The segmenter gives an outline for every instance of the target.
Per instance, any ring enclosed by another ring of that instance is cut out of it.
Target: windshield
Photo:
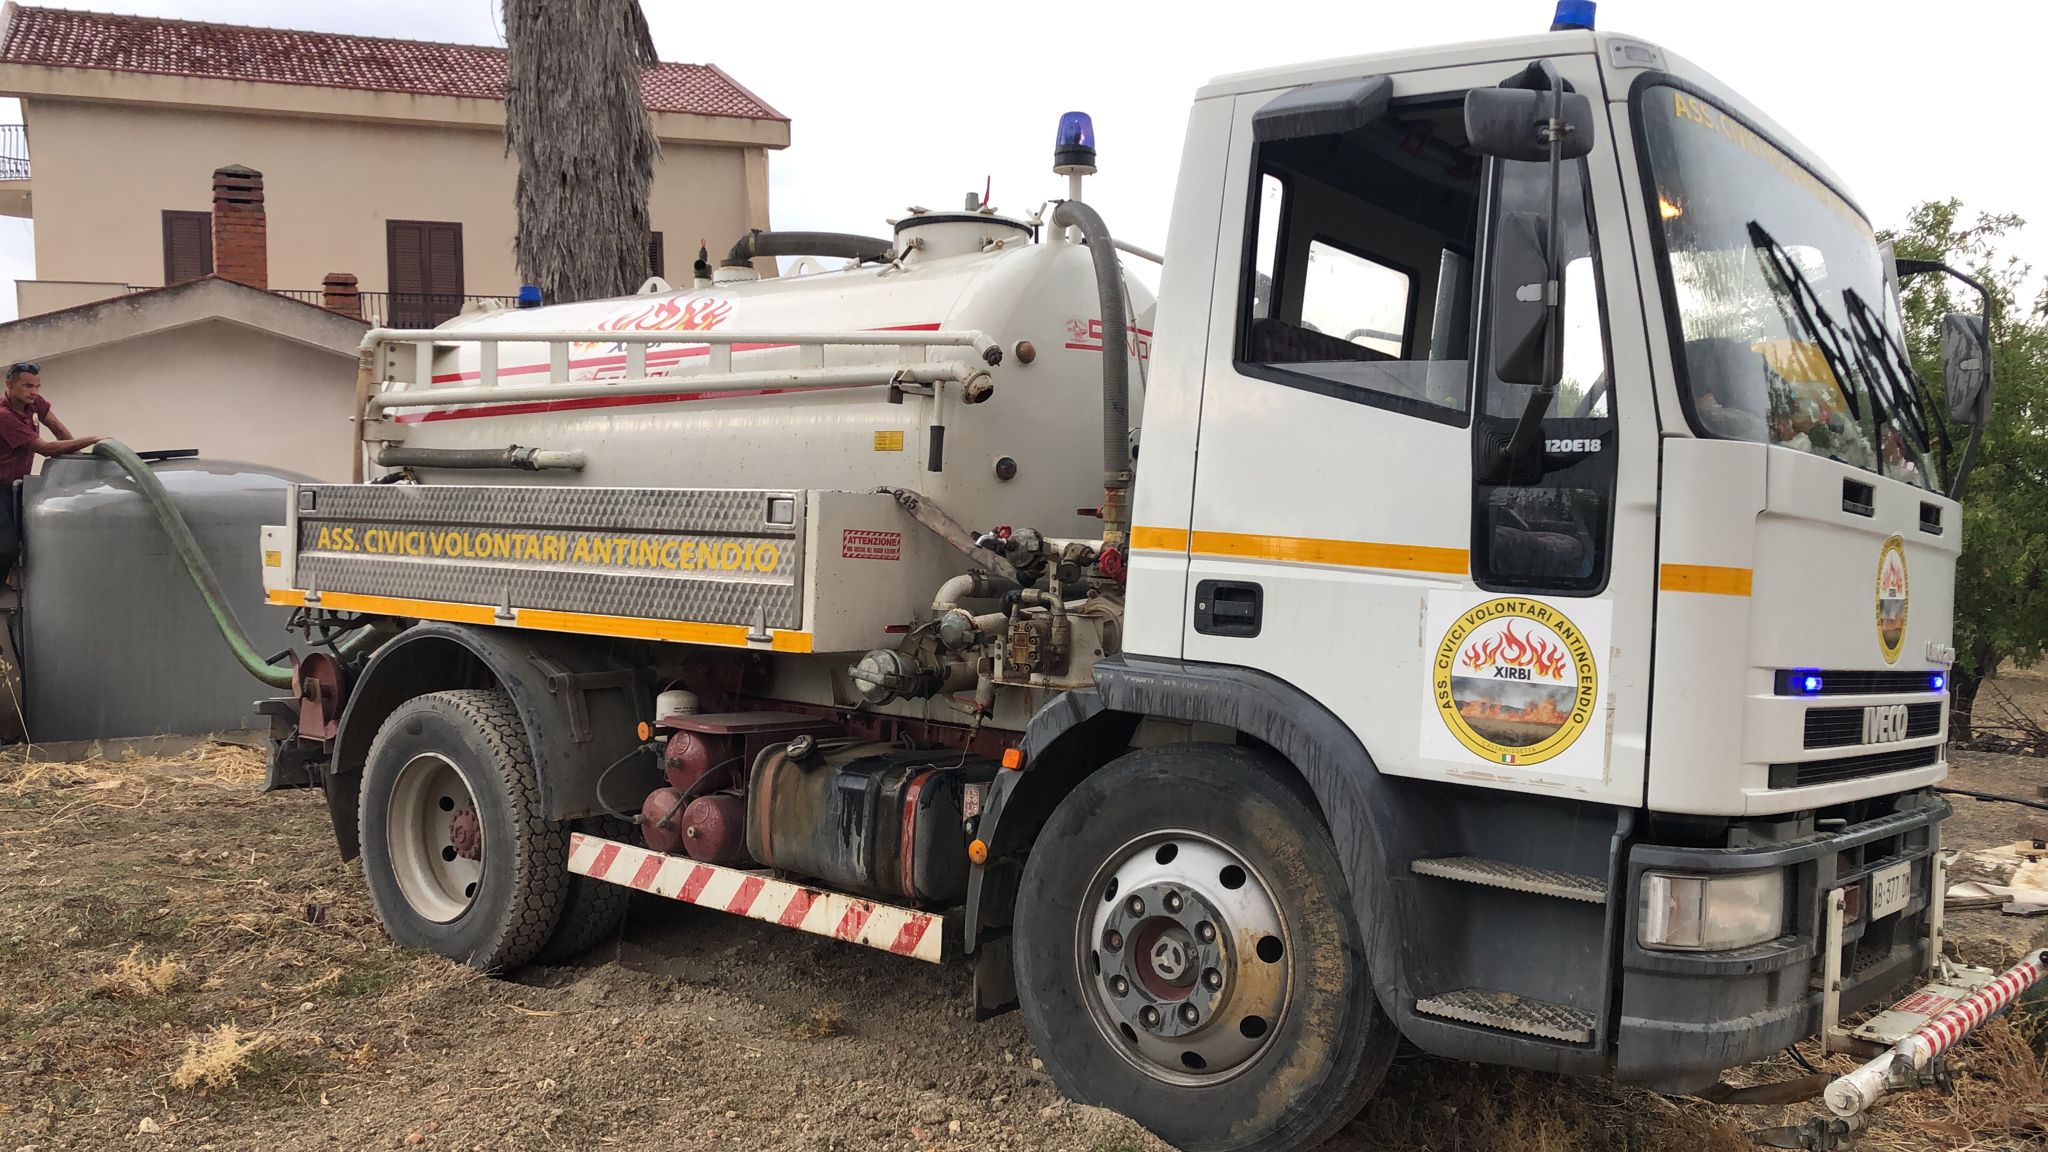
[[[1824,457],[1926,487],[1937,484],[1920,399],[1923,388],[1891,353],[1901,326],[1875,235],[1860,214],[1822,181],[1740,121],[1698,96],[1665,86],[1648,86],[1639,95],[1638,110],[1683,350],[1685,388],[1695,429],[1699,434],[1768,443]]]

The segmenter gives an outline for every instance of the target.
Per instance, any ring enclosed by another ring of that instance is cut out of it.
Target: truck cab
[[[1373,949],[1380,1003],[1407,1037],[1430,1051],[1691,1088],[1820,1029],[1824,891],[1886,877],[1883,902],[1863,902],[1841,931],[1843,1009],[1870,1003],[1929,965],[1931,861],[1945,804],[1928,789],[1945,774],[1946,679],[1960,506],[1943,492],[1943,462],[1876,362],[1900,341],[1887,255],[1835,176],[1725,85],[1667,50],[1620,34],[1578,30],[1225,77],[1201,91],[1190,119],[1168,248],[1133,524],[1127,663],[1256,677],[1357,740],[1388,823],[1374,864],[1352,875],[1362,916],[1405,926]],[[1536,428],[1540,461],[1498,462],[1534,389],[1501,379],[1513,334],[1497,309],[1541,285],[1505,281],[1545,224],[1548,164],[1479,155],[1465,137],[1468,93],[1517,80],[1542,61],[1592,106],[1590,147],[1564,164],[1555,199],[1562,321],[1559,383]],[[1873,333],[1837,364],[1813,312]]]

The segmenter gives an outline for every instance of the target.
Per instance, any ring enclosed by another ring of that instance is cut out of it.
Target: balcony
[[[13,181],[27,181],[30,177],[30,165],[25,126],[20,124],[0,125],[0,182]]]
[[[20,124],[0,125],[0,216],[27,218],[32,216],[30,185],[30,165],[25,127]]]
[[[359,292],[338,294],[331,299],[323,288],[305,289],[274,289],[272,293],[362,319],[373,327],[406,328],[431,328],[477,305],[515,306],[516,296]],[[104,282],[17,280],[18,315],[27,317],[78,306],[136,292],[151,290],[151,286]]]
[[[358,309],[348,308],[346,296],[339,296],[330,301],[324,289],[294,290],[275,288],[274,293],[351,315],[358,315],[373,327],[404,328],[431,328],[477,305],[515,306],[516,296],[398,293],[363,291],[355,293]]]

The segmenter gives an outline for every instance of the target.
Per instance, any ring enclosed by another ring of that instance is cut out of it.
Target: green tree
[[[649,192],[658,145],[640,96],[642,72],[657,61],[645,15],[636,0],[503,0],[508,55],[506,150],[517,158],[515,262],[524,281],[539,286],[548,302],[564,302],[629,294],[649,275]]]
[[[2048,643],[2048,479],[2048,291],[2037,287],[2027,263],[1998,249],[2025,225],[2018,216],[1978,213],[1968,220],[1959,200],[1925,202],[1912,211],[1904,228],[1882,234],[1899,256],[1940,260],[1985,282],[1993,295],[1994,407],[1964,499],[1963,542],[1956,585],[1952,731],[1959,739],[1970,736],[1971,715],[1981,683],[2008,660],[2025,667],[2040,660]],[[1977,294],[1946,277],[1930,274],[1907,279],[1902,301],[1908,346],[1921,377],[1938,391],[1942,376],[1940,336],[1944,313],[1979,309]],[[1967,429],[1951,428],[1959,455]]]

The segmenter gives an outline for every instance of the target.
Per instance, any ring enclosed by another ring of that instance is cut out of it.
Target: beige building
[[[169,287],[136,293],[0,324],[0,364],[32,359],[42,364],[45,396],[55,413],[76,435],[109,434],[139,450],[197,449],[207,458],[232,459],[331,481],[350,479],[356,350],[367,325],[334,311],[211,276]]]
[[[34,219],[36,279],[17,282],[22,317],[213,273],[211,175],[228,164],[262,173],[268,224],[267,288],[314,302],[328,273],[353,273],[371,319],[437,322],[459,310],[464,297],[510,297],[519,284],[513,261],[515,162],[504,153],[504,52],[496,49],[35,8],[9,3],[0,12],[0,94],[20,97],[24,124],[14,131],[0,125],[0,212]],[[789,142],[789,121],[715,66],[664,63],[645,72],[642,89],[662,149],[652,193],[650,271],[686,277],[701,237],[719,252],[747,229],[769,226],[767,154]]]

